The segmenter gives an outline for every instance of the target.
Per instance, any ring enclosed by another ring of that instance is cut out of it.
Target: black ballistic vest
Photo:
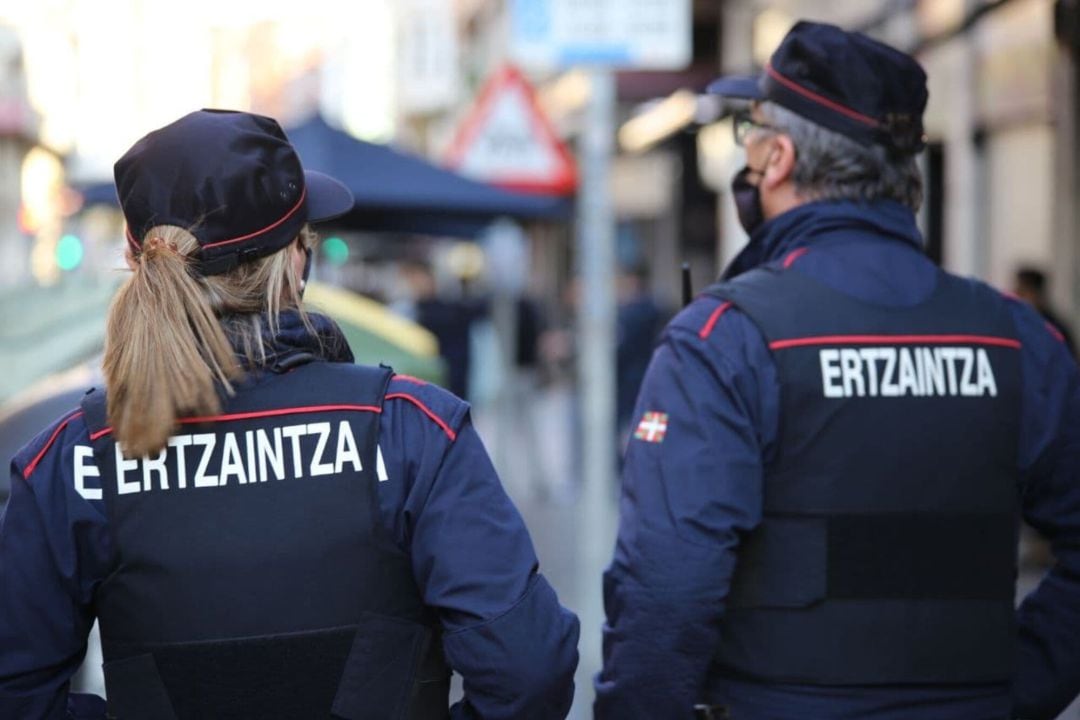
[[[1014,592],[1018,519],[1019,346],[1007,303],[986,286],[940,273],[936,290],[925,303],[912,307],[886,307],[858,301],[793,270],[757,269],[706,291],[731,302],[752,319],[768,342],[779,373],[781,406],[777,452],[764,471],[764,521],[742,541],[713,672],[773,682],[822,685],[975,683],[1008,681],[1014,656]]]
[[[189,718],[343,718],[349,720],[447,718],[449,671],[443,658],[438,623],[423,603],[408,560],[379,525],[376,491],[378,416],[390,374],[388,370],[314,361],[281,374],[269,373],[225,403],[221,417],[208,421],[183,421],[161,459],[121,460],[105,422],[105,397],[96,391],[82,403],[91,429],[118,566],[98,589],[95,600],[101,630],[110,717],[126,720],[185,720]]]

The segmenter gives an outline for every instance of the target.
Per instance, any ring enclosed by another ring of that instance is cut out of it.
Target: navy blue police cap
[[[351,211],[354,201],[351,192],[337,180],[321,173],[304,170],[296,153],[276,120],[251,113],[221,110],[198,110],[141,138],[114,165],[114,177],[121,208],[127,224],[128,242],[139,251],[148,231],[156,225],[176,225],[192,232],[200,246],[193,268],[203,276],[227,272],[239,264],[272,254],[288,245],[306,223],[332,219]]]
[[[925,147],[922,117],[928,98],[925,73],[916,60],[909,55],[860,33],[845,31],[833,25],[802,21],[793,26],[774,53],[760,76],[719,78],[708,87],[709,92],[727,97],[774,102],[817,124],[853,139],[864,145],[881,144],[900,154],[917,153]]]

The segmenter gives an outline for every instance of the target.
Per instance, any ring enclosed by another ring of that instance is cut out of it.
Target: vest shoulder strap
[[[92,388],[82,399],[80,404],[84,414],[84,419],[91,437],[107,427],[107,400],[105,392],[99,388]]]

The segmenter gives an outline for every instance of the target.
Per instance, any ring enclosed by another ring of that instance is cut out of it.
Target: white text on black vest
[[[988,354],[984,348],[938,346],[932,347],[885,346],[875,347],[821,349],[819,353],[823,392],[825,398],[876,397],[951,397],[996,397],[997,389],[994,371]]]
[[[263,483],[270,481],[324,476],[364,470],[350,422],[342,421],[338,423],[321,422],[233,432],[183,434],[170,437],[167,445],[156,457],[124,458],[119,442],[115,444],[115,458],[117,493],[121,495],[158,490],[205,488]],[[88,485],[87,478],[100,478],[100,472],[93,460],[93,449],[88,446],[75,446],[75,487],[86,499],[101,499],[101,489]],[[379,480],[385,479],[385,470],[380,466]]]

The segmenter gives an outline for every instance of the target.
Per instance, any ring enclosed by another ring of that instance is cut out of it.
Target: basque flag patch
[[[649,411],[651,412],[645,412],[633,436],[637,439],[652,443],[661,443],[664,439],[668,425],[668,413]]]

